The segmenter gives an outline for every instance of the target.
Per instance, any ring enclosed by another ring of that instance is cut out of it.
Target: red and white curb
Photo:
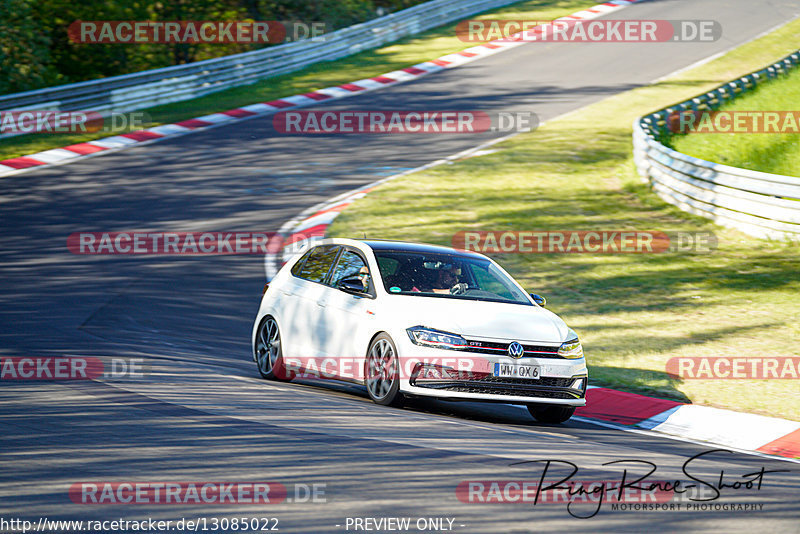
[[[340,213],[356,200],[362,198],[379,184],[398,176],[391,176],[358,189],[350,191],[307,209],[296,217],[288,221],[276,233],[283,238],[282,249],[283,250],[265,255],[265,263],[266,279],[271,280],[277,273],[281,266],[287,262],[291,257],[305,249],[307,245],[325,237],[327,229],[336,217]]]
[[[0,177],[22,173],[48,166],[67,164],[82,159],[114,152],[135,146],[139,146],[238,121],[272,114],[287,109],[304,107],[380,89],[395,84],[417,79],[428,74],[451,68],[525,44],[525,38],[516,41],[496,40],[378,76],[336,86],[225,111],[152,128],[67,146],[0,161]],[[597,18],[642,0],[612,0],[555,20],[579,20]],[[522,34],[541,31],[541,27]]]
[[[751,451],[788,458],[800,458],[800,422],[697,405],[687,404],[604,388],[591,387],[587,392],[587,406],[577,409],[576,415],[590,419],[604,421],[628,427],[652,431],[695,441],[715,444],[746,451]]]

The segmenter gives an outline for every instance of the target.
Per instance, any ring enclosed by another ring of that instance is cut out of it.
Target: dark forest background
[[[260,48],[266,45],[228,44],[81,44],[70,42],[67,35],[68,26],[77,20],[88,21],[144,20],[167,21],[185,20],[198,21],[211,20],[234,21],[280,21],[323,22],[329,31],[377,17],[379,13],[393,12],[421,3],[425,0],[0,0],[0,95],[192,62]]]

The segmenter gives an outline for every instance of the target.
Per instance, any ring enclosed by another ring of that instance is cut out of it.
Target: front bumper
[[[576,400],[585,398],[586,376],[577,376],[566,378],[543,377],[537,380],[497,377],[486,374],[461,378],[454,380],[419,380],[412,377],[409,381],[410,387],[466,394],[501,396],[506,400],[511,397],[535,398],[540,401],[567,400]]]
[[[397,348],[406,374],[401,377],[401,390],[408,394],[437,397],[454,400],[472,400],[530,404],[554,404],[572,406],[584,406],[588,377],[585,358],[571,359],[526,356],[516,359],[500,354],[490,354],[466,351],[453,351],[416,345],[404,339]],[[493,377],[494,363],[535,366],[539,368],[539,379]]]

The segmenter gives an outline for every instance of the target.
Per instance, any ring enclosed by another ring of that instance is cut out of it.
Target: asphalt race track
[[[559,426],[536,425],[521,406],[415,400],[404,411],[373,405],[360,388],[343,385],[261,381],[250,358],[249,337],[264,281],[263,257],[77,256],[66,250],[67,235],[81,231],[272,231],[307,207],[347,190],[473,147],[502,134],[390,136],[284,136],[273,131],[270,119],[257,118],[67,165],[39,170],[0,180],[0,277],[0,356],[87,356],[143,359],[146,377],[91,381],[0,381],[0,517],[29,519],[182,519],[213,518],[276,518],[281,532],[347,532],[347,517],[449,518],[456,532],[612,531],[800,532],[800,465],[742,453],[714,453],[693,462],[692,472],[702,480],[734,482],[759,469],[792,471],[765,474],[762,489],[728,489],[715,503],[757,505],[754,511],[722,509],[666,511],[612,511],[609,503],[589,519],[590,506],[567,508],[564,503],[463,504],[455,492],[461,481],[538,479],[542,464],[513,464],[520,461],[549,459],[573,462],[581,469],[575,480],[618,480],[624,467],[601,465],[616,460],[647,460],[657,465],[656,480],[684,480],[683,463],[709,447],[575,421]],[[755,37],[800,13],[800,1],[698,0],[651,0],[611,14],[614,19],[716,19],[723,25],[723,39],[712,43],[610,44],[528,44],[460,67],[320,107],[334,109],[533,111],[544,121],[612,95],[649,82]],[[274,481],[293,489],[285,502],[268,505],[74,505],[67,492],[73,483],[100,481]],[[324,483],[324,502],[307,502],[302,488]]]

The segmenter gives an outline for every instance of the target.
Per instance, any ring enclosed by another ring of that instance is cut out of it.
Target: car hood
[[[406,328],[418,325],[459,334],[468,338],[481,338],[530,342],[560,343],[566,340],[568,328],[564,321],[552,312],[538,306],[432,297],[399,295],[389,295],[386,299],[387,307],[395,317],[404,321]]]

